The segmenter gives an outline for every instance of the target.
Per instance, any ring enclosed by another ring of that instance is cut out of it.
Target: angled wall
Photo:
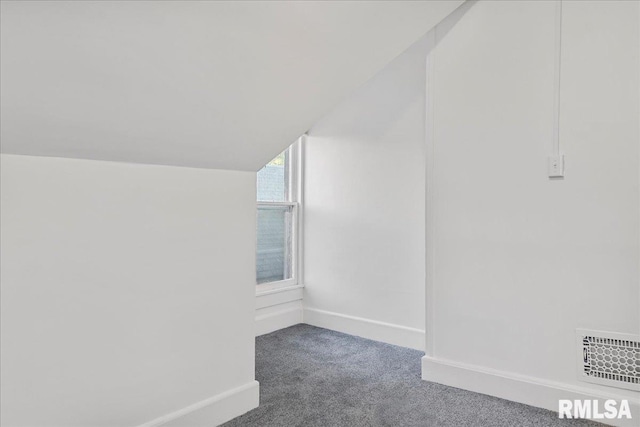
[[[458,0],[420,2],[412,1],[272,1],[254,2],[216,1],[48,2],[3,0],[0,5],[2,57],[0,83],[2,153],[81,158],[221,169],[257,171],[347,96],[462,3]]]

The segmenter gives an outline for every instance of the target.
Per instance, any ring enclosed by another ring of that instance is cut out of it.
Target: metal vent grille
[[[579,350],[581,360],[580,368],[582,379],[585,381],[640,391],[640,337],[634,335],[594,331],[578,330]]]

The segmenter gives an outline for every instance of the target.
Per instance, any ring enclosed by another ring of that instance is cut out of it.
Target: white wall
[[[382,71],[311,129],[307,140],[305,160],[305,322],[375,339],[423,349],[425,257],[424,209],[425,191],[424,119],[425,89],[425,61],[430,39],[424,37],[386,67]]]
[[[2,426],[135,426],[212,397],[222,411],[198,413],[213,424],[257,405],[257,385],[254,381],[255,173],[238,172],[7,155],[2,155],[1,171],[2,356]]]
[[[431,270],[427,321],[428,353],[435,362],[466,364],[477,370],[500,370],[508,376],[528,376],[527,382],[554,382],[557,387],[638,398],[639,394],[580,382],[576,376],[576,327],[631,333],[640,333],[639,244],[639,23],[638,2],[563,2],[562,63],[560,142],[567,163],[565,180],[549,180],[545,164],[551,151],[553,110],[554,2],[485,2],[476,3],[447,34],[438,27],[431,90],[433,113],[429,118],[433,169],[428,177],[432,190],[428,230]],[[481,381],[457,372],[458,386],[490,392]],[[437,379],[440,366],[427,358],[424,373],[426,379]],[[503,392],[517,400],[516,394],[503,386]]]

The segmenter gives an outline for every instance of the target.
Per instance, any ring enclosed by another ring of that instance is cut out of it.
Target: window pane
[[[292,246],[293,208],[289,206],[271,206],[267,207],[259,206],[257,214],[257,284],[288,279],[292,277]]]
[[[287,149],[260,170],[257,175],[257,201],[288,201],[289,173],[289,155]]]

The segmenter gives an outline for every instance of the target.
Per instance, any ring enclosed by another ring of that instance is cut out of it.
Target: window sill
[[[304,288],[304,284],[294,284],[280,283],[276,282],[271,284],[256,285],[256,297],[260,296],[273,294],[290,291],[291,290]]]

